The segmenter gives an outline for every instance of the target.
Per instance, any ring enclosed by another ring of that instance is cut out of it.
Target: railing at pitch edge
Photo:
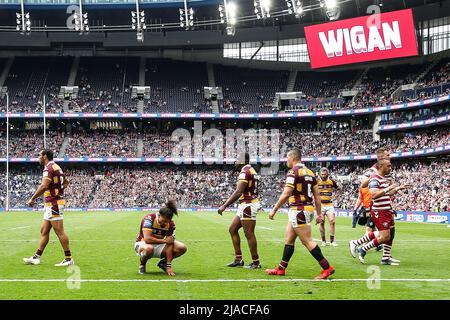
[[[131,158],[121,157],[78,157],[74,158],[70,157],[66,157],[62,158],[55,158],[55,162],[70,163],[76,163],[80,162],[85,163],[133,163],[137,162],[142,163],[169,163],[192,164],[234,164],[237,160],[233,158],[217,159],[219,158],[196,158],[148,157]],[[434,154],[442,153],[450,151],[450,144],[431,148],[391,153],[391,158],[396,158],[415,157]],[[355,161],[376,159],[376,154],[371,154],[369,155],[355,155],[337,156],[315,157],[303,157],[301,161],[308,162],[339,161]],[[259,163],[281,162],[285,162],[287,158],[263,157],[251,158],[251,161],[255,161]],[[9,160],[13,163],[17,163],[38,162],[38,158],[24,157],[10,157]],[[0,158],[0,163],[6,162],[6,158]]]
[[[450,115],[446,115],[448,116],[443,116],[429,119],[410,122],[397,124],[387,125],[382,125],[379,127],[379,131],[388,131],[402,129],[410,128],[423,127],[432,125],[437,124],[442,124],[450,121]]]
[[[439,223],[444,224],[448,224],[450,220],[450,212],[434,212],[412,211],[397,211],[397,215],[394,219],[398,221],[417,222]],[[160,208],[148,208],[142,207],[144,208],[66,208],[65,211],[70,212],[93,212],[97,211],[110,212],[137,212],[158,211]],[[216,212],[218,208],[180,208],[179,211],[189,211],[194,212],[211,211]],[[352,216],[353,212],[352,210],[345,210],[336,208],[336,216],[347,217]],[[10,209],[11,212],[30,211],[40,211],[40,209],[22,208],[14,208]],[[271,208],[264,208],[264,212],[270,212]],[[227,209],[227,211],[234,211],[237,209]],[[280,212],[286,212],[286,209],[281,209]],[[4,211],[4,208],[0,208],[0,212]]]
[[[218,113],[65,113],[61,112],[57,113],[46,113],[46,118],[63,119],[81,119],[116,118],[161,119],[252,119],[275,119],[298,118],[310,118],[328,116],[334,116],[357,115],[378,112],[397,111],[422,106],[426,106],[447,101],[450,99],[450,95],[447,95],[423,100],[392,105],[354,109],[304,112],[263,113],[238,114]],[[10,118],[43,118],[43,112],[38,113],[9,113]],[[6,118],[5,113],[0,113],[0,118]]]

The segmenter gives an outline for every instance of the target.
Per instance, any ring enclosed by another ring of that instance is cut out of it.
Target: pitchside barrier
[[[450,220],[450,212],[435,212],[413,211],[397,211],[396,221],[416,222],[425,223],[435,223],[448,224]],[[70,212],[92,212],[96,211],[107,212],[139,212],[158,211],[160,208],[66,208],[65,211]],[[178,211],[202,212],[206,211],[213,212],[217,212],[217,208],[179,208]],[[349,217],[353,215],[353,210],[345,210],[336,208],[335,211],[337,216],[344,217]],[[26,211],[41,211],[41,209],[23,208],[13,208],[9,210],[13,212]],[[268,213],[273,208],[264,208],[263,211]],[[282,209],[278,212],[287,213],[287,209]],[[236,207],[232,209],[228,209],[225,211],[236,211]],[[4,208],[0,208],[0,212],[6,211]]]

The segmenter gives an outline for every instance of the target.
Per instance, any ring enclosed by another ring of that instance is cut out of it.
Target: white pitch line
[[[5,231],[14,230],[22,229],[31,228],[31,226],[20,226],[22,227],[17,227],[6,229],[5,230]]]
[[[109,282],[113,283],[128,282],[149,282],[153,283],[162,282],[187,283],[212,283],[217,282],[224,283],[231,282],[229,283],[242,282],[361,282],[374,281],[374,279],[360,279],[330,279],[326,280],[306,279],[189,279],[185,280],[181,279],[0,279],[0,282],[94,282]],[[375,279],[379,281],[390,282],[450,282],[450,279],[431,278],[427,279],[396,278],[391,279],[388,278],[384,279]]]
[[[70,239],[71,242],[128,242],[133,243],[136,241],[133,239],[129,240],[125,239]],[[405,243],[428,242],[450,242],[450,239],[422,239],[424,240],[416,239],[409,240],[403,239],[405,240],[395,240],[395,243]],[[230,242],[230,240],[220,239],[184,239],[181,241],[190,242]],[[19,239],[15,240],[11,239],[0,239],[0,242],[36,242],[40,239]],[[258,242],[282,242],[285,240],[281,238],[277,239],[268,240],[266,239],[258,240]],[[351,240],[335,240],[335,242],[347,243]],[[50,240],[50,242],[59,242],[59,240],[53,239],[55,240]],[[313,239],[318,242],[322,241],[319,239]]]

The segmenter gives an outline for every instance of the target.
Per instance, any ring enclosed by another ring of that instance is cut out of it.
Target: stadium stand
[[[309,129],[299,126],[292,126],[291,128],[278,130],[280,145],[275,149],[271,149],[272,136],[268,135],[266,143],[262,140],[250,140],[249,131],[244,137],[247,144],[258,142],[258,153],[267,156],[281,152],[297,146],[301,146],[305,156],[328,156],[361,155],[370,154],[380,147],[388,147],[393,151],[405,151],[445,145],[450,143],[450,134],[447,127],[424,128],[401,133],[383,134],[380,140],[375,140],[372,131],[367,128],[350,127],[346,126],[322,129]],[[58,131],[49,131],[47,137],[48,147],[57,153],[61,148],[64,138],[67,137],[68,142],[63,155],[70,157],[80,157],[84,156],[97,157],[138,157],[138,140],[143,141],[143,151],[142,156],[155,157],[182,156],[179,147],[180,140],[172,137],[172,130],[159,131],[154,127],[145,128],[142,132],[133,129],[111,130],[104,129],[90,130],[79,128],[69,133]],[[37,157],[37,153],[43,148],[42,130],[29,130],[25,131],[11,131],[10,150],[11,156],[18,157]],[[226,146],[225,141],[204,138],[203,143],[204,156],[213,156],[207,152],[207,147]],[[236,150],[235,145],[230,145],[233,149],[227,152],[225,147],[222,154],[234,157]],[[6,155],[6,142],[0,149],[0,155]],[[0,131],[0,140],[5,135],[4,131]],[[193,131],[189,130],[191,137],[193,137]],[[222,127],[222,132],[225,137],[225,131]],[[271,135],[271,130],[266,133]]]
[[[61,86],[67,85],[67,81],[69,75],[72,57],[15,57],[7,78],[5,84],[8,89],[10,101],[10,110],[13,112],[39,112],[43,110],[43,95],[46,95],[47,103],[49,107],[49,111],[62,111],[62,105],[58,98],[58,94]],[[2,104],[0,108],[5,112],[6,99],[2,99]]]
[[[66,172],[73,184],[67,190],[68,207],[89,207],[93,208],[112,207],[118,208],[133,207],[152,207],[161,205],[170,196],[175,197],[181,207],[217,207],[235,188],[237,172],[232,166],[225,167],[209,166],[176,166],[160,165],[137,168],[115,165],[108,166],[81,168],[68,168]],[[396,207],[400,210],[437,211],[446,211],[449,207],[449,195],[450,181],[448,173],[450,169],[450,160],[444,158],[439,160],[415,160],[408,162],[394,162],[394,174],[396,179],[413,184],[413,189],[395,197]],[[330,169],[333,176],[343,180],[343,188],[337,191],[335,198],[335,206],[344,209],[353,209],[359,184],[358,177],[370,165],[359,163],[334,164]],[[41,175],[37,169],[13,169],[11,177],[11,202],[13,207],[23,207],[39,182]],[[283,187],[285,176],[284,170],[276,175],[261,176],[261,197],[263,206],[270,207],[275,203]],[[319,166],[310,162],[309,166],[317,172]],[[82,183],[83,188],[74,188]],[[178,185],[175,190],[172,185]]]
[[[224,100],[220,110],[221,112],[242,113],[262,113],[271,111],[276,92],[282,92],[286,91],[288,76],[288,72],[282,71],[272,71],[252,69],[226,66],[216,65],[215,72],[216,85],[222,87],[222,91],[224,96]]]
[[[380,125],[400,124],[402,123],[414,121],[425,120],[445,116],[450,114],[450,106],[446,105],[441,106],[437,106],[433,108],[425,108],[412,111],[408,112],[402,112],[386,113],[381,115]]]
[[[71,110],[82,112],[137,112],[136,102],[131,97],[131,87],[138,84],[139,78],[139,74],[138,70],[139,64],[139,59],[131,57],[81,57],[75,85],[79,85],[79,98],[71,104]]]
[[[152,96],[143,109],[147,112],[206,112],[210,111],[203,101],[203,88],[208,85],[208,79],[206,65],[205,63],[175,61],[171,60],[155,59],[148,59],[145,72],[146,85],[151,87]]]

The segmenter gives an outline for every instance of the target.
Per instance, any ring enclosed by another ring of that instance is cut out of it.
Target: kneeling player
[[[294,246],[297,236],[310,253],[318,262],[323,269],[321,273],[316,279],[326,279],[334,273],[334,269],[323,255],[320,248],[312,238],[310,222],[313,218],[315,209],[317,213],[317,223],[321,223],[324,219],[321,210],[321,206],[320,197],[317,185],[317,181],[314,173],[301,162],[301,151],[298,149],[292,149],[287,156],[287,164],[290,169],[288,173],[284,190],[269,216],[271,220],[288,199],[289,201],[289,210],[288,214],[289,220],[286,231],[285,238],[285,246],[281,262],[273,269],[267,269],[266,273],[270,275],[284,275],[290,259],[294,252]],[[314,200],[315,208],[312,205]]]
[[[242,227],[246,237],[252,257],[252,263],[244,267],[250,269],[261,269],[257,247],[257,242],[255,234],[256,218],[257,214],[261,207],[257,192],[258,178],[256,171],[250,164],[250,157],[246,152],[243,166],[239,174],[237,186],[235,191],[219,209],[218,212],[221,216],[223,211],[230,205],[239,199],[239,204],[237,214],[234,218],[229,228],[229,232],[231,236],[233,245],[235,252],[235,260],[227,265],[230,267],[238,267],[244,265],[240,243],[239,229]]]
[[[182,256],[187,250],[186,245],[179,241],[175,240],[175,224],[172,219],[174,214],[178,215],[176,204],[171,200],[166,203],[165,207],[161,208],[158,213],[147,214],[141,221],[140,230],[134,248],[140,258],[139,273],[144,275],[146,271],[146,264],[149,259],[153,257],[160,258],[157,266],[166,272],[170,277],[175,275],[172,268],[171,263],[173,259]]]

